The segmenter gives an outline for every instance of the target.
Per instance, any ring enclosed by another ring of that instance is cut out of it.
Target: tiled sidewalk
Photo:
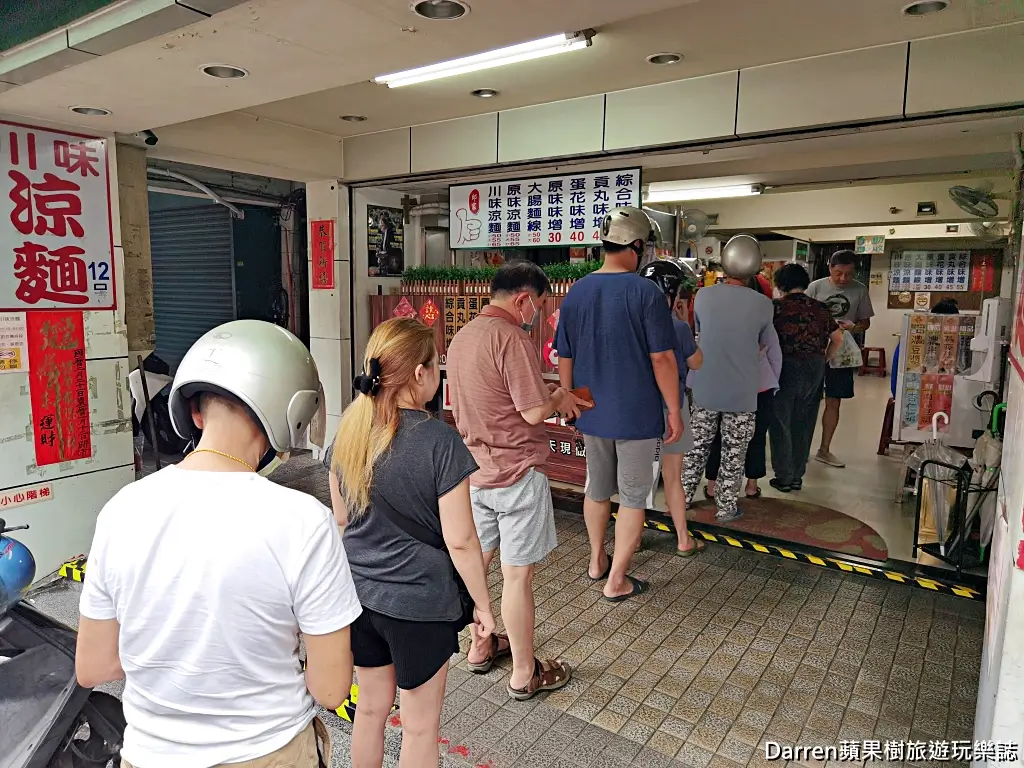
[[[574,678],[566,688],[530,703],[509,702],[505,689],[509,660],[482,677],[466,672],[464,655],[453,661],[442,731],[454,751],[483,766],[658,766],[679,764],[724,768],[765,763],[763,741],[808,745],[834,745],[841,741],[971,739],[983,630],[983,605],[713,545],[692,561],[672,556],[672,541],[647,533],[648,549],[637,555],[635,574],[653,582],[650,594],[617,606],[606,602],[585,575],[588,550],[582,518],[558,513],[559,547],[536,573],[539,656],[561,656],[575,665]],[[491,573],[492,595],[500,592],[500,571]]]

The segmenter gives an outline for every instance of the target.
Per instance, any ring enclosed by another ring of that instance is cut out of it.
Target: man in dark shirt
[[[785,493],[801,489],[816,422],[827,362],[843,342],[843,334],[826,305],[805,294],[810,281],[806,269],[798,263],[789,263],[777,270],[774,277],[776,287],[785,295],[777,301],[774,322],[783,356],[783,362],[779,380],[779,390],[775,395],[773,420],[770,426],[771,457],[774,475],[771,486]]]
[[[679,440],[683,430],[675,349],[677,341],[668,305],[658,285],[635,274],[654,227],[640,208],[618,207],[605,217],[601,230],[605,259],[602,268],[574,284],[561,305],[557,336],[560,383],[564,388],[589,387],[595,407],[581,414],[575,425],[585,438],[587,461],[584,513],[591,547],[588,575],[595,581],[607,578],[604,598],[616,603],[647,591],[649,584],[625,574],[643,532],[644,512],[657,476],[659,440],[665,433],[662,397],[668,412],[667,444]],[[603,544],[611,511],[611,497],[620,494],[613,555],[610,561]]]

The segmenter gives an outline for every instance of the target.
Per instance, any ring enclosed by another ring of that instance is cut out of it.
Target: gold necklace
[[[193,450],[190,455],[194,455],[200,453],[210,453],[228,459],[244,466],[252,472],[256,472],[256,468],[251,465],[247,462],[230,454],[213,449],[205,448]]]

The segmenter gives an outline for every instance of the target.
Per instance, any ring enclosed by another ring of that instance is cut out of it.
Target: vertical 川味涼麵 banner
[[[0,219],[0,311],[13,312],[41,309],[64,309],[87,310],[112,309],[117,305],[107,150],[107,140],[0,121],[0,175],[4,188],[0,198],[5,216]]]

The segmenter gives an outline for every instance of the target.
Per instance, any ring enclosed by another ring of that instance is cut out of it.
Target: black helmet
[[[674,304],[679,291],[687,272],[681,264],[673,259],[657,259],[643,266],[639,272],[640,276],[654,281],[670,301]]]

